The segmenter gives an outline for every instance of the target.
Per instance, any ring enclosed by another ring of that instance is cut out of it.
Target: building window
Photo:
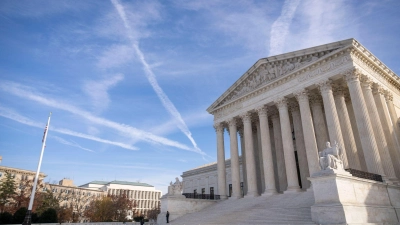
[[[202,193],[204,196],[205,192],[205,188],[202,188]]]

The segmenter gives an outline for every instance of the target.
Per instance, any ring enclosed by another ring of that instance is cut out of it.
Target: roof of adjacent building
[[[83,186],[91,184],[97,184],[101,185],[114,184],[125,185],[136,186],[153,187],[155,187],[146,183],[135,182],[123,181],[119,181],[115,180],[110,182],[108,181],[92,181],[86,184],[80,186]]]

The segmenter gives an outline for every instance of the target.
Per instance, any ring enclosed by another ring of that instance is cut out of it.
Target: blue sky
[[[296,0],[276,1],[118,1],[22,1],[2,0],[0,4],[0,155],[4,156],[1,165],[32,170],[36,170],[41,147],[43,131],[49,112],[53,113],[41,171],[48,175],[45,181],[54,182],[66,177],[73,179],[77,186],[93,180],[121,180],[146,182],[165,192],[170,181],[187,170],[216,160],[216,140],[212,117],[205,110],[251,66],[260,58],[353,37],[359,41],[396,73],[400,74],[399,54],[400,22],[400,1],[341,1]],[[229,138],[225,135],[226,156],[229,157]]]

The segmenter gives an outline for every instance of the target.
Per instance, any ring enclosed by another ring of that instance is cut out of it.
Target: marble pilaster
[[[241,197],[240,188],[240,169],[238,151],[237,127],[237,123],[235,118],[233,118],[228,121],[229,128],[230,142],[231,169],[232,183],[232,194],[231,198],[239,198]]]
[[[297,175],[295,156],[293,142],[292,134],[291,130],[289,114],[288,110],[287,101],[285,98],[280,98],[275,100],[279,113],[281,125],[281,131],[283,143],[283,148],[285,163],[287,180],[288,184],[287,191],[300,191]]]
[[[221,199],[225,199],[227,197],[226,192],[226,177],[225,160],[224,139],[224,127],[222,123],[219,123],[214,125],[217,135],[217,163],[218,183],[218,194],[220,195]]]
[[[330,80],[326,80],[319,83],[318,84],[323,100],[325,111],[326,120],[331,144],[334,145],[335,141],[339,144],[341,151],[343,155],[343,163],[345,168],[348,168],[348,164],[346,152],[346,148],[345,148],[342,134],[338,115],[336,105],[333,96],[332,88]]]
[[[241,116],[243,121],[244,129],[245,148],[247,173],[247,177],[248,189],[247,193],[245,197],[253,197],[258,196],[257,186],[256,173],[255,161],[254,154],[254,149],[252,133],[252,127],[251,114],[248,112],[242,115]]]
[[[256,109],[259,117],[260,125],[261,146],[262,154],[263,165],[264,177],[264,184],[265,188],[262,195],[268,195],[277,193],[275,187],[274,170],[272,154],[271,145],[270,135],[268,121],[268,112],[266,107],[261,107]]]
[[[344,75],[347,82],[353,107],[355,114],[356,121],[358,129],[366,163],[368,172],[376,174],[385,175],[382,167],[378,149],[373,131],[367,108],[362,91],[360,83],[360,77],[361,73],[357,69],[353,68],[352,69],[345,71]]]

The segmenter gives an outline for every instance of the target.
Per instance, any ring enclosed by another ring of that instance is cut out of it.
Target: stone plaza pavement
[[[315,224],[311,219],[311,207],[314,203],[314,198],[313,191],[305,191],[307,192],[302,192],[279,194],[268,196],[253,197],[234,200],[225,200],[213,205],[198,212],[187,214],[171,222],[170,225],[192,225],[227,224],[232,225],[236,224],[241,225],[246,224]]]

